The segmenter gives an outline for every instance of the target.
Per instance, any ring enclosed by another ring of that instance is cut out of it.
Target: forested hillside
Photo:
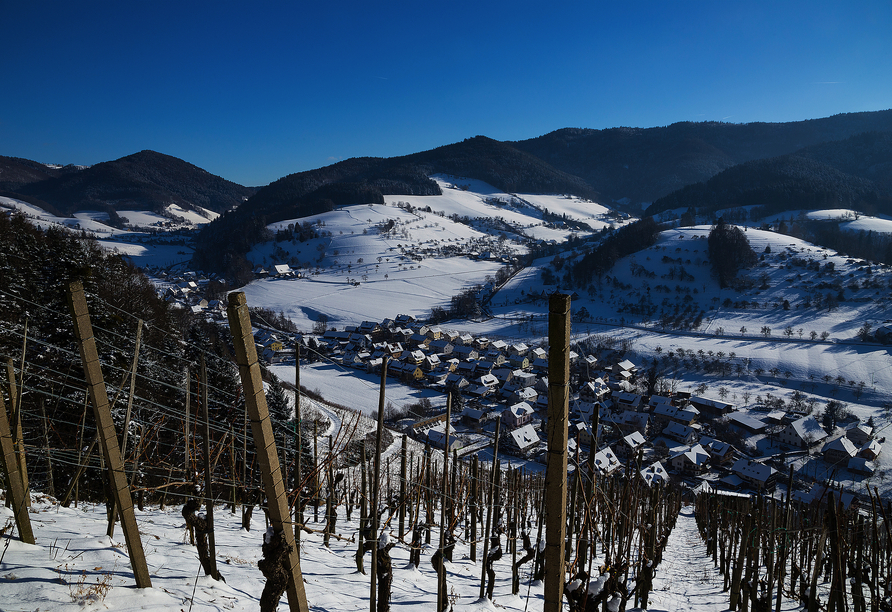
[[[507,192],[566,193],[593,198],[598,197],[593,189],[581,179],[556,170],[540,160],[501,142],[480,136],[462,142],[407,156],[391,158],[355,158],[318,169],[289,175],[262,189],[242,206],[210,223],[200,234],[194,261],[197,268],[212,271],[226,271],[231,275],[245,269],[243,258],[252,245],[266,238],[265,227],[269,223],[326,212],[340,206],[361,203],[384,203],[383,195],[440,195],[440,188],[428,176],[439,173],[479,179]]]
[[[0,192],[14,192],[25,185],[66,174],[79,171],[77,167],[73,166],[60,167],[56,166],[49,166],[45,164],[30,160],[14,157],[0,156]]]
[[[715,122],[682,122],[663,127],[645,128],[620,127],[602,130],[567,128],[528,140],[510,143],[515,147],[538,157],[558,169],[580,177],[614,202],[627,197],[633,205],[643,202],[652,202],[690,184],[704,181],[721,171],[747,161],[789,154],[806,147],[844,139],[864,132],[892,130],[892,111],[843,114],[825,118],[797,122],[736,124]]]
[[[161,213],[169,204],[176,204],[188,209],[199,206],[219,213],[240,204],[255,191],[231,182],[177,158],[152,151],[143,151],[138,153],[83,169],[66,168],[58,171],[48,171],[42,179],[40,165],[20,160],[16,166],[17,170],[5,190],[15,197],[19,194],[47,202],[64,216],[80,210],[96,210],[108,212],[113,222],[119,210],[150,210]],[[24,170],[33,169],[30,178],[39,180],[23,183],[30,176]]]
[[[81,280],[88,300],[90,315],[110,399],[117,396],[120,401],[113,406],[113,415],[121,429],[129,396],[129,385],[120,386],[133,361],[139,320],[143,322],[139,355],[140,380],[136,386],[132,427],[156,422],[164,417],[154,412],[153,405],[181,405],[186,367],[199,372],[197,345],[209,355],[228,355],[229,344],[225,329],[193,320],[189,311],[173,307],[158,296],[153,284],[139,271],[92,240],[61,229],[38,230],[24,215],[0,215],[0,354],[4,368],[10,359],[20,387],[25,431],[44,431],[38,406],[42,406],[53,426],[47,435],[51,448],[73,448],[79,439],[89,441],[95,431],[92,412],[85,412],[85,379],[73,331],[73,324],[67,302],[67,290],[70,280]],[[237,376],[229,361],[212,359],[207,371],[214,387],[235,392]],[[55,481],[63,484],[70,480],[71,463],[56,462]],[[31,465],[32,480],[45,484],[47,475],[43,461]],[[162,439],[150,452],[155,459],[169,451],[174,441]],[[212,411],[223,421],[233,405],[212,405]],[[83,495],[101,485],[100,478],[81,484]],[[28,366],[21,372],[22,354]]]
[[[883,212],[887,205],[884,195],[872,181],[844,173],[823,162],[795,155],[788,155],[762,160],[756,160],[735,166],[718,174],[707,181],[689,185],[654,202],[646,211],[653,215],[667,210],[693,208],[700,214],[709,214],[718,210],[748,206],[759,206],[759,217],[791,210],[822,208],[850,208]]]

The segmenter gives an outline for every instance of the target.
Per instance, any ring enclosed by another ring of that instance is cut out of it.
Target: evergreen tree
[[[757,259],[743,231],[737,226],[726,224],[723,218],[719,218],[708,236],[708,250],[713,269],[717,276],[721,287],[725,289],[735,277],[738,271],[755,263]]]
[[[269,413],[272,420],[277,424],[284,424],[292,419],[291,408],[287,397],[278,380],[274,380],[270,384],[266,394]]]

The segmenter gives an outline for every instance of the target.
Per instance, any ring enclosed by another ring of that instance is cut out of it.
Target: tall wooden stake
[[[203,432],[203,446],[205,481],[205,497],[208,549],[211,571],[210,575],[216,579],[218,575],[215,555],[214,512],[213,475],[211,465],[208,386],[205,356],[202,352],[201,359],[201,387],[200,400],[204,415]]]
[[[549,371],[547,441],[547,451],[548,455],[545,486],[546,504],[546,527],[544,612],[561,612],[564,584],[564,558],[566,523],[565,517],[567,496],[567,464],[569,384],[570,295],[554,293],[549,298]]]
[[[486,569],[488,558],[491,521],[495,520],[493,516],[494,494],[496,486],[496,476],[498,468],[498,452],[501,416],[498,416],[496,421],[494,450],[491,473],[491,478],[488,496],[486,520],[484,527],[484,537],[480,593],[479,598],[482,599],[486,596]]]
[[[374,476],[371,484],[372,500],[371,509],[372,533],[375,540],[372,545],[372,553],[370,577],[370,612],[376,612],[377,592],[377,563],[379,530],[379,495],[381,452],[383,430],[385,401],[385,391],[388,360],[386,355],[382,360],[381,378],[379,394],[377,427],[376,436],[376,448],[374,462]]]
[[[403,435],[401,451],[399,497],[400,501],[399,510],[399,540],[403,538],[405,534],[405,521],[407,498],[406,500],[407,486],[407,456],[408,452],[407,448],[408,440],[408,435]]]
[[[44,399],[41,397],[39,401],[39,405],[42,418],[44,434],[44,447],[46,455],[47,473],[47,492],[51,497],[55,497],[53,470],[51,452],[49,441],[48,424],[44,403]]]
[[[16,457],[12,434],[2,393],[0,393],[0,445],[2,464],[6,478],[6,489],[9,493],[10,502],[21,541],[30,544],[35,544],[28,508],[25,503],[27,492],[23,484]]]
[[[26,507],[31,507],[29,489],[29,479],[27,471],[25,448],[23,436],[20,386],[17,384],[13,359],[9,358],[7,362],[7,368],[10,400],[12,433],[19,476],[26,494],[24,499]],[[24,365],[24,354],[23,356],[23,367]]]
[[[288,601],[291,612],[309,612],[300,565],[294,539],[294,532],[276,449],[273,430],[264,393],[259,363],[257,358],[245,294],[241,292],[229,293],[228,317],[247,408],[251,418],[251,424],[257,457],[268,502],[269,517],[274,530],[281,533],[290,552],[288,558]]]
[[[109,469],[114,499],[120,515],[128,552],[136,583],[139,588],[148,588],[152,586],[137,525],[130,492],[126,479],[124,468],[109,404],[89,315],[84,289],[80,281],[74,281],[69,286],[68,298],[74,324],[74,330],[82,361],[104,457]]]
[[[440,520],[439,547],[440,557],[438,572],[437,611],[444,610],[445,599],[447,595],[445,591],[446,583],[445,576],[446,572],[445,563],[446,510],[449,478],[448,477],[449,442],[451,415],[452,395],[450,392],[447,396],[447,406],[445,428],[445,437],[443,459],[443,475]]]
[[[300,343],[296,342],[295,347],[295,429],[297,438],[296,443],[295,490],[295,526],[294,530],[296,545],[299,558],[301,533],[300,526],[304,520],[302,503],[303,481],[302,457],[303,451],[301,408],[300,373]]]
[[[134,353],[130,373],[130,378],[129,395],[122,434],[121,449],[121,456],[126,461],[126,455],[131,417],[134,395],[136,376],[136,372],[141,341],[141,337],[143,324],[143,320],[139,318],[138,323]],[[108,537],[113,537],[117,514],[114,507],[109,517],[107,532]],[[120,387],[118,392],[109,407],[114,408],[121,390]],[[131,489],[133,485],[133,475],[131,475]],[[126,378],[122,380],[122,386]],[[136,468],[133,469],[135,474]]]

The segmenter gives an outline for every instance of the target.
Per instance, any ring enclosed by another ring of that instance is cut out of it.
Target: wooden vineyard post
[[[78,345],[104,457],[108,466],[115,503],[120,516],[132,569],[138,588],[151,588],[151,582],[135,517],[130,490],[128,486],[102,373],[83,286],[79,280],[69,284],[68,298],[73,320],[75,336]]]
[[[496,485],[496,471],[498,468],[498,452],[501,416],[498,416],[496,420],[493,460],[492,462],[490,486],[488,495],[486,521],[484,525],[483,561],[481,571],[481,582],[479,599],[483,599],[486,594],[486,573],[489,550],[490,526],[493,519],[494,494]]]
[[[26,507],[30,507],[29,480],[27,470],[21,413],[21,395],[16,381],[14,363],[13,358],[8,358],[7,367],[9,385],[10,407],[12,412],[10,421],[19,476],[25,493],[24,501]]]
[[[588,476],[583,497],[585,508],[583,515],[583,525],[582,532],[578,547],[579,569],[588,569],[587,559],[594,557],[595,553],[593,538],[595,514],[594,512],[595,506],[594,500],[597,476],[595,460],[598,447],[599,410],[597,404],[593,407],[591,425],[592,429],[591,433],[592,439],[587,460]]]
[[[470,558],[472,562],[476,563],[477,543],[476,545],[477,535],[478,503],[479,479],[478,474],[479,470],[477,454],[472,455],[472,463],[470,481],[470,526],[471,530],[470,535]]]
[[[50,445],[47,418],[44,403],[44,399],[40,397],[39,404],[43,424],[44,442],[44,450],[46,454],[47,472],[47,492],[51,497],[55,497],[52,460]]]
[[[201,408],[204,414],[202,437],[204,461],[205,485],[205,498],[209,563],[211,570],[210,575],[216,580],[221,580],[216,563],[214,524],[214,516],[213,471],[211,465],[208,386],[206,365],[204,352],[202,354],[200,375],[201,391],[199,395]]]
[[[446,596],[445,540],[447,531],[446,527],[447,517],[446,510],[448,491],[448,484],[449,442],[452,398],[452,394],[448,393],[447,400],[443,461],[443,476],[440,515],[439,553],[439,563],[437,567],[438,580],[437,599],[437,610],[442,611],[447,607]]]
[[[319,495],[321,489],[321,485],[319,477],[318,450],[318,421],[314,419],[313,426],[313,480],[312,489],[314,512],[314,522],[318,523]]]
[[[295,544],[292,522],[275,445],[274,435],[262,383],[260,368],[256,353],[245,294],[241,292],[234,292],[229,295],[228,317],[245,398],[246,407],[250,416],[252,432],[255,444],[257,460],[261,470],[262,480],[267,497],[269,517],[274,530],[280,533],[290,551],[288,555],[288,600],[290,611],[309,612],[299,560]]]
[[[405,525],[406,505],[407,501],[406,497],[407,491],[406,487],[407,483],[407,452],[408,436],[403,434],[401,450],[400,471],[399,496],[399,515],[398,517],[399,525],[398,529],[399,539],[402,540],[405,534]]]
[[[302,498],[304,482],[303,481],[303,447],[302,422],[300,404],[300,392],[298,383],[295,393],[295,413],[296,453],[295,502],[295,517],[294,534],[298,556],[300,556],[300,550],[301,528],[304,521]],[[299,360],[299,343],[297,346],[297,357]]]
[[[566,522],[565,518],[567,495],[567,455],[569,390],[570,295],[554,293],[549,297],[549,385],[548,389],[547,460],[545,489],[546,501],[546,526],[544,612],[560,612],[562,607],[564,584],[564,554]]]
[[[371,484],[371,495],[372,501],[370,511],[373,541],[371,550],[372,554],[370,577],[370,611],[375,612],[377,608],[377,570],[379,527],[379,499],[381,459],[385,401],[385,391],[388,360],[386,355],[382,360],[381,381],[380,383],[377,422],[373,477]]]
[[[7,481],[6,485],[20,538],[22,542],[29,544],[35,544],[28,508],[25,503],[26,490],[23,484],[21,475],[19,471],[11,430],[2,393],[0,393],[0,452],[0,457]]]

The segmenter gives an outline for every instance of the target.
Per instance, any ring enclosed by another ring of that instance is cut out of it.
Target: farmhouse
[[[653,408],[652,413],[654,421],[657,426],[666,427],[671,421],[680,424],[690,426],[696,421],[699,415],[699,411],[691,406],[680,408],[667,403],[658,403]]]
[[[609,389],[602,379],[599,378],[595,380],[586,383],[579,389],[579,400],[587,402],[598,402],[609,393]]]
[[[640,431],[635,431],[623,437],[618,445],[617,452],[619,456],[625,459],[636,456],[639,450],[643,450],[646,442],[644,435]]]
[[[698,438],[697,433],[693,428],[673,421],[668,424],[662,431],[663,435],[678,442],[688,445],[695,444]]]
[[[855,457],[850,459],[847,466],[849,470],[858,473],[868,475],[875,473],[876,469],[876,465],[872,462],[862,457]]]
[[[857,447],[846,437],[840,437],[828,442],[822,447],[821,452],[824,459],[829,463],[839,465],[847,465],[850,459],[856,456],[858,451]]]
[[[709,463],[709,454],[703,447],[698,444],[676,454],[670,458],[670,464],[673,469],[684,474],[702,474],[708,469]]]
[[[785,429],[778,434],[778,442],[785,445],[798,449],[807,449],[811,446],[825,439],[829,436],[820,425],[814,416],[807,416],[788,424]]]
[[[767,424],[762,420],[752,416],[744,412],[736,412],[728,415],[728,424],[735,429],[746,434],[756,434],[764,432],[767,428]]]
[[[577,444],[585,446],[592,446],[594,441],[592,435],[592,428],[590,423],[583,422],[579,422],[570,426],[570,431],[575,437]],[[602,431],[602,427],[599,423],[598,429],[599,437]]]
[[[646,413],[640,413],[629,411],[624,411],[611,421],[620,431],[626,434],[636,431],[640,432],[646,436],[648,432],[650,424],[650,415]]]
[[[873,428],[865,424],[857,423],[850,426],[846,429],[846,437],[857,446],[862,446],[873,439]]]
[[[732,412],[734,409],[731,404],[718,400],[696,396],[692,396],[689,400],[691,404],[695,408],[705,417],[714,418],[719,418]]]
[[[433,428],[428,431],[427,438],[429,443],[434,447],[440,449],[445,449],[446,437],[445,431],[437,428]],[[460,449],[461,445],[460,439],[450,433],[449,438],[449,443],[448,452]]]
[[[880,453],[882,446],[875,440],[871,440],[862,446],[859,451],[858,456],[866,459],[870,461],[876,460]]]
[[[736,461],[731,468],[732,472],[757,491],[768,490],[773,490],[776,484],[777,470],[764,464],[745,458],[741,458]]]
[[[728,463],[734,458],[734,449],[730,444],[708,436],[702,436],[699,441],[700,445],[704,447],[709,452],[712,465],[720,464],[719,465]]]
[[[637,412],[641,411],[643,405],[641,396],[634,393],[627,393],[623,392],[614,394],[613,398],[618,409],[629,410]]]
[[[594,463],[595,461],[595,467],[601,476],[606,476],[612,473],[621,467],[620,461],[617,456],[609,446],[604,449],[596,453]]]

